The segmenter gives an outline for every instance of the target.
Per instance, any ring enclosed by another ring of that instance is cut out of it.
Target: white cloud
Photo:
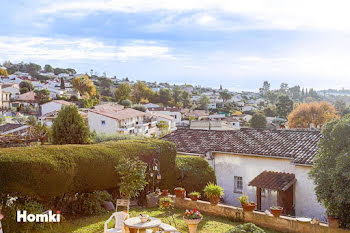
[[[155,59],[173,58],[168,47],[160,45],[156,42],[152,41],[133,41],[119,45],[107,44],[97,40],[85,38],[81,39],[61,38],[57,39],[41,37],[10,37],[0,36],[0,54],[2,54],[2,59],[9,59],[15,61],[29,60],[33,59],[56,60],[78,60],[82,59],[87,60],[121,60],[123,61],[138,58],[157,58]]]
[[[232,27],[233,30],[244,29],[279,29],[288,30],[301,29],[350,31],[350,14],[347,13],[350,6],[350,1],[346,0],[291,0],[287,1],[275,0],[251,0],[247,1],[235,0],[179,0],[175,1],[171,0],[107,0],[102,2],[93,0],[60,0],[51,5],[44,5],[40,12],[46,14],[58,13],[82,15],[100,11],[138,13],[138,12],[163,11],[171,12],[173,14],[188,12],[201,12],[206,14],[198,22],[204,26],[213,21],[216,15],[230,15],[236,17],[240,17],[247,20],[240,25]],[[225,24],[224,29],[230,26]]]

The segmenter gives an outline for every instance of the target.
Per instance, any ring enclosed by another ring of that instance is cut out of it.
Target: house
[[[155,104],[151,103],[148,103],[143,105],[147,108],[160,108],[160,105]]]
[[[212,102],[214,103],[209,103],[208,106],[209,109],[216,109],[217,107],[217,106],[216,102]]]
[[[192,117],[198,119],[198,120],[207,119],[209,118],[209,112],[204,110],[193,110],[195,111],[185,113],[185,116],[188,117]]]
[[[37,107],[38,105],[37,101],[36,100],[36,96],[34,92],[35,91],[31,91],[20,95],[18,97],[14,103],[14,104],[18,105],[29,106],[31,105]]]
[[[174,108],[168,107],[150,107],[149,109],[148,107],[148,111],[153,112],[151,113],[157,112],[170,116],[174,118],[176,124],[179,124],[181,122],[182,118],[181,110],[177,108],[173,107]]]
[[[257,209],[263,211],[267,210],[272,206],[279,205],[284,207],[284,213],[296,216],[315,217],[322,220],[325,215],[325,210],[318,202],[315,194],[313,181],[308,176],[318,149],[317,145],[321,137],[320,131],[249,129],[244,129],[229,131],[178,129],[162,138],[175,143],[179,154],[205,156],[215,171],[218,185],[222,186],[225,190],[224,201],[235,206],[240,206],[238,198],[243,193],[249,196],[250,200],[257,203]]]
[[[257,111],[257,108],[253,106],[247,105],[245,106],[243,106],[241,110],[243,111],[241,112],[252,112]]]
[[[0,105],[1,109],[10,109],[11,107],[10,98],[10,94],[12,93],[3,90],[1,86],[0,87],[0,102],[1,100]]]
[[[10,98],[17,99],[20,94],[19,88],[12,86],[8,86],[10,87],[6,87],[4,88],[3,86],[2,91],[5,92],[10,93]]]
[[[176,130],[176,123],[175,118],[166,114],[159,112],[152,112],[152,116],[156,119],[158,125],[161,121],[166,122],[167,126],[168,124],[168,129],[169,131],[173,131]]]
[[[73,103],[62,100],[53,100],[53,101],[45,103],[41,105],[41,115],[44,115],[51,112],[60,111],[62,107],[62,106],[67,105],[76,105]]]
[[[57,117],[60,110],[53,110],[53,111],[43,114],[38,118],[42,125],[51,126],[52,126],[53,122]],[[82,111],[78,111],[78,112],[83,119],[87,119],[88,118],[88,114]]]
[[[91,132],[95,132],[98,134],[114,134],[118,133],[127,134],[131,134],[152,135],[156,133],[156,126],[157,122],[151,119],[150,115],[144,112],[129,108],[123,109],[125,108],[121,105],[111,103],[107,103],[96,106],[94,109],[88,109],[88,122]]]

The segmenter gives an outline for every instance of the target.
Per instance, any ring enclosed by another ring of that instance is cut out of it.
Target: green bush
[[[115,168],[118,164],[120,157],[138,157],[143,161],[147,163],[156,157],[160,162],[160,172],[162,176],[161,184],[161,188],[168,189],[175,186],[176,179],[175,166],[176,149],[174,143],[158,140],[149,140],[127,140],[115,142],[111,142],[89,145],[60,145],[31,147],[5,148],[0,149],[0,193],[28,196],[49,200],[56,196],[60,196],[67,193],[77,193],[92,192],[98,190],[110,190],[118,188],[119,176]]]
[[[110,141],[126,140],[141,139],[145,139],[145,137],[140,135],[124,134],[96,134],[93,138],[94,143],[98,143]]]
[[[176,186],[185,188],[186,192],[189,193],[197,191],[201,193],[203,197],[203,191],[205,187],[208,183],[216,183],[216,178],[214,170],[210,166],[208,162],[203,158],[196,156],[181,156],[179,154],[176,158],[177,172],[177,181]]]
[[[264,233],[266,232],[262,229],[256,226],[255,224],[251,223],[244,223],[246,224],[242,224],[235,227],[226,232],[227,233]]]

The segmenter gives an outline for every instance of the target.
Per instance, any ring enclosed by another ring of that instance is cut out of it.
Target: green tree
[[[65,78],[61,77],[60,84],[60,89],[63,90],[65,89],[65,84],[64,79]]]
[[[161,137],[167,134],[169,129],[169,126],[166,121],[160,121],[157,125],[157,126],[161,131]]]
[[[222,98],[222,99],[224,103],[232,98],[232,95],[226,90],[224,91],[223,91],[219,93],[221,98]]]
[[[297,101],[301,100],[301,93],[300,86],[298,85],[290,88],[289,87],[289,91],[291,95],[292,99]]]
[[[259,91],[262,96],[266,98],[268,93],[270,92],[270,83],[268,81],[264,81],[263,86],[262,88],[259,88]]]
[[[42,104],[48,102],[50,98],[50,93],[47,89],[44,89],[40,90],[36,90],[34,91],[38,100],[39,104]]]
[[[269,106],[265,108],[264,107],[263,113],[264,111],[265,116],[270,117],[275,117],[277,116],[276,107],[274,106]]]
[[[164,106],[168,106],[169,104],[170,99],[171,101],[171,91],[170,89],[166,89],[162,88],[161,90],[160,88],[159,95],[160,101]]]
[[[182,102],[182,96],[183,90],[179,87],[181,86],[175,85],[173,89],[173,91],[172,96],[176,105],[180,102]]]
[[[278,101],[276,104],[276,110],[279,117],[282,118],[286,119],[289,114],[293,109],[293,104],[294,104],[292,100],[289,96],[285,95],[282,95],[278,97]]]
[[[198,102],[199,104],[199,109],[204,110],[208,110],[209,101],[209,97],[205,96],[207,95],[202,95],[199,100]]]
[[[130,99],[130,95],[132,90],[131,85],[128,83],[122,83],[122,85],[121,83],[117,89],[116,90],[116,94],[115,92],[116,98],[119,102],[123,100]]]
[[[22,90],[24,90],[24,92],[22,93],[21,91],[21,94],[28,92],[28,91],[32,91],[34,88],[33,84],[32,83],[32,82],[25,80],[23,81],[21,81],[19,85],[20,90],[23,88],[27,88]]]
[[[147,108],[143,105],[140,104],[132,106],[132,110],[133,109],[140,111],[145,112],[147,111]]]
[[[75,90],[79,91],[80,95],[90,97],[96,96],[96,90],[95,86],[92,81],[91,81],[87,75],[82,75],[78,77],[75,77],[72,81],[72,85]]]
[[[317,200],[326,208],[328,216],[338,217],[342,227],[349,227],[350,219],[350,200],[349,196],[350,190],[350,123],[350,114],[342,118],[334,120],[326,124],[322,129],[322,136],[319,142],[319,148],[314,160],[310,173],[310,177],[313,179],[316,186],[315,189]]]
[[[346,102],[342,99],[341,98],[337,98],[334,104],[334,106],[338,114],[342,116],[346,114],[344,114],[345,112],[345,111],[347,108]]]
[[[148,87],[147,87],[146,83],[145,83],[141,81],[137,81],[136,85],[135,83],[132,90],[132,99],[134,103],[141,103],[139,102],[143,99],[145,99],[149,100],[153,95],[154,94],[152,90]]]
[[[182,99],[183,107],[186,108],[190,108],[192,106],[192,102],[190,93],[185,91],[182,94]]]
[[[76,106],[72,105],[63,106],[59,112],[57,117],[54,121],[52,127],[52,140],[54,144],[84,144],[90,142],[90,134],[89,129],[85,121],[80,115]]]
[[[266,117],[263,113],[259,112],[256,112],[252,117],[252,118],[249,123],[252,128],[266,128],[267,126],[267,122]]]
[[[139,196],[140,193],[148,183],[146,179],[147,164],[142,161],[138,159],[130,158],[126,157],[122,157],[121,162],[117,165],[116,170],[120,176],[119,189],[120,194],[124,197],[129,199],[130,198]]]
[[[4,76],[7,77],[8,75],[8,73],[6,69],[4,69],[0,68],[0,76]]]
[[[132,105],[132,101],[128,100],[129,99],[125,99],[123,100],[119,103],[125,107],[130,107]]]
[[[53,73],[54,71],[53,67],[51,65],[47,64],[44,66],[44,72],[49,73]]]
[[[108,96],[112,96],[111,88],[113,84],[112,80],[108,78],[104,77],[102,77],[98,79],[98,85],[100,89],[101,95]]]

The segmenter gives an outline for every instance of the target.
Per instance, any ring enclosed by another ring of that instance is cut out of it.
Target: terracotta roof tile
[[[204,154],[209,151],[226,152],[241,154],[267,156],[283,157],[293,159],[293,162],[300,164],[312,164],[313,159],[318,149],[317,145],[321,135],[319,131],[280,130],[256,129],[248,129],[220,131],[210,130],[201,130],[179,129],[167,135],[163,139],[174,142],[176,145],[179,152],[200,154]]]
[[[295,183],[296,179],[294,174],[281,172],[265,171],[256,176],[252,181],[250,181],[248,185],[272,190],[280,190],[284,191],[288,189],[291,185]]]

